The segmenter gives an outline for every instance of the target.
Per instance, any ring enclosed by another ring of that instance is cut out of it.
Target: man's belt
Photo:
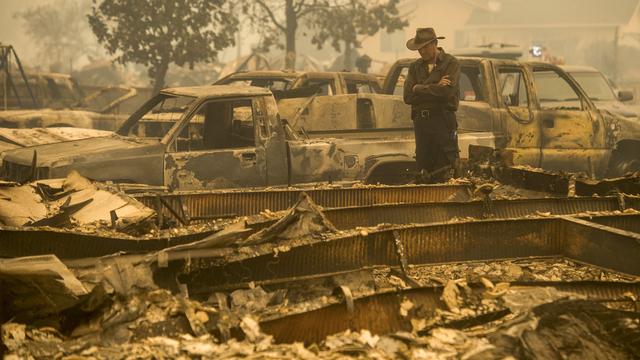
[[[423,117],[428,117],[432,114],[441,114],[445,112],[447,110],[441,109],[423,109],[418,112],[419,115]]]
[[[450,111],[446,109],[442,108],[431,108],[427,109],[423,108],[421,109],[417,109],[412,111],[413,117],[418,117],[427,118],[434,114],[440,115]]]

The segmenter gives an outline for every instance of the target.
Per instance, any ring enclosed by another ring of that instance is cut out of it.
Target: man
[[[445,181],[454,176],[459,157],[459,152],[457,140],[457,124],[455,112],[457,111],[459,100],[459,87],[458,82],[460,69],[458,61],[455,57],[444,52],[442,48],[438,47],[438,39],[445,39],[437,36],[433,28],[418,28],[415,37],[409,40],[406,45],[410,50],[419,52],[420,58],[410,65],[404,86],[404,102],[411,105],[416,145],[416,161],[419,173],[417,182],[438,182]]]

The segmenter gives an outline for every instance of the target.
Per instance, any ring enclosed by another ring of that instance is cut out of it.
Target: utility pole
[[[8,75],[7,77],[6,71],[4,71],[3,82],[3,93],[4,111],[8,110],[7,83]],[[8,56],[5,55],[5,47],[0,47],[0,60],[3,64],[3,68],[8,68]],[[0,69],[3,70],[5,69]]]
[[[619,51],[619,42],[620,30],[620,26],[616,26],[614,30],[614,36],[613,47],[614,45],[613,54],[613,74],[612,74],[614,81],[618,82],[618,78],[619,74],[618,75]]]

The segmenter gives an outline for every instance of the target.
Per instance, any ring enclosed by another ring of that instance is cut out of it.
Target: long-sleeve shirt
[[[459,85],[460,67],[457,59],[453,56],[444,52],[443,48],[439,48],[439,53],[436,59],[435,67],[429,72],[428,65],[426,61],[421,58],[410,65],[404,85],[404,102],[412,106],[413,114],[420,110],[431,109],[442,109],[452,111],[457,111],[459,100]],[[438,85],[439,80],[447,74],[451,84],[447,86],[442,86]],[[414,85],[419,85],[414,92]]]

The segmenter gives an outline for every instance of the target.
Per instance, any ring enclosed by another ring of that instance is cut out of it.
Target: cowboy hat
[[[415,37],[409,40],[406,44],[407,48],[414,51],[419,49],[431,42],[438,39],[442,39],[446,38],[441,36],[440,37],[436,36],[435,29],[428,27],[430,28],[417,28]]]

